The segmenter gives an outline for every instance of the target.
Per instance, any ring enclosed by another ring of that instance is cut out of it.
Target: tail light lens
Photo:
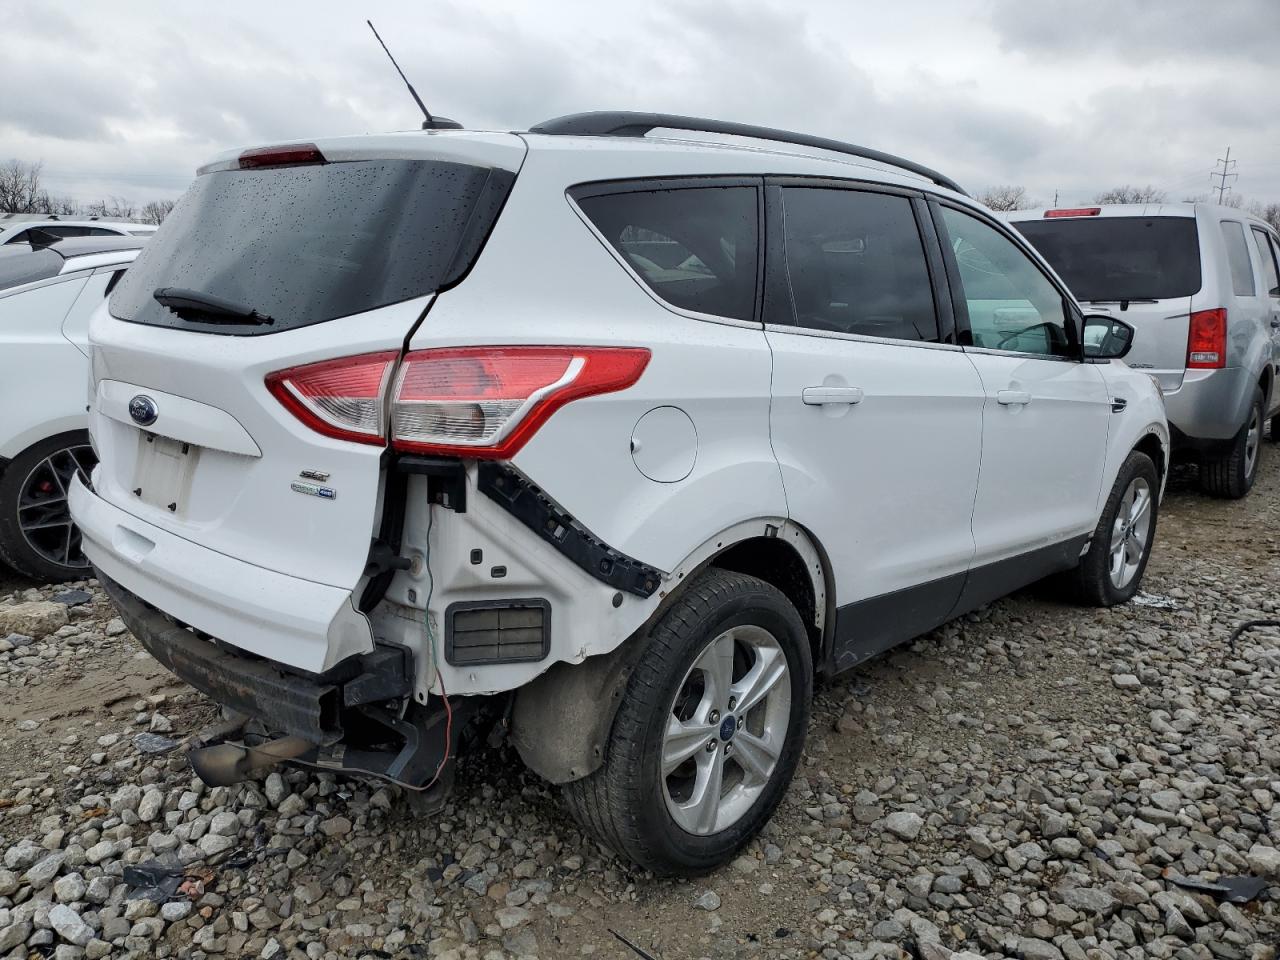
[[[385,446],[386,399],[388,382],[399,352],[389,351],[321,362],[292,368],[269,375],[266,379],[267,389],[304,424],[321,434],[339,439]]]
[[[640,348],[537,347],[435,348],[408,354],[397,376],[392,411],[392,446],[401,450],[503,460],[512,456],[556,410],[575,399],[622,390],[636,383],[648,362],[650,351]]]
[[[1216,309],[1193,312],[1190,317],[1186,365],[1188,369],[1211,369],[1225,367],[1226,350],[1227,309],[1222,308]]]

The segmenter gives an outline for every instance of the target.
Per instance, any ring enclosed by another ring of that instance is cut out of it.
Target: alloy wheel
[[[72,446],[56,451],[38,463],[30,472],[20,488],[18,503],[18,525],[25,540],[32,550],[49,562],[72,569],[88,569],[89,563],[83,553],[80,533],[71,518],[68,499],[71,482],[78,472],[87,476],[98,460],[88,444]]]
[[[1247,478],[1252,476],[1256,466],[1262,433],[1262,417],[1261,410],[1255,406],[1252,411],[1245,439],[1245,449],[1244,476]]]
[[[1131,481],[1119,503],[1114,521],[1110,547],[1109,573],[1112,584],[1117,590],[1124,590],[1137,574],[1146,550],[1152,519],[1152,488],[1147,479],[1140,476]]]
[[[705,836],[725,830],[746,815],[770,781],[786,743],[791,714],[791,684],[786,655],[775,636],[760,626],[740,625],[722,632],[703,649],[682,680],[667,715],[661,755],[662,788],[668,812],[680,827],[690,833]]]

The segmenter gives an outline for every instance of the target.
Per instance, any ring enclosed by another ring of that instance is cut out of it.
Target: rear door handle
[[[1017,390],[1001,390],[997,392],[997,402],[1003,405],[1025,405],[1031,403],[1032,397],[1029,392]]]
[[[804,388],[802,392],[802,400],[804,404],[817,406],[831,404],[857,404],[864,398],[864,390],[859,387],[840,387],[814,386]]]

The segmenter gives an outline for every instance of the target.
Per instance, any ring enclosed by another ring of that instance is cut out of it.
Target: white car
[[[10,244],[30,244],[34,238],[39,243],[51,237],[63,238],[148,236],[156,231],[157,226],[125,221],[110,221],[94,219],[51,218],[23,215],[0,215],[0,246]]]
[[[765,824],[787,787],[802,749],[815,674],[833,674],[1035,580],[1060,573],[1088,604],[1123,603],[1138,589],[1152,541],[1169,448],[1162,399],[1152,379],[1119,363],[1133,330],[1111,317],[1087,322],[1038,254],[940,173],[874,151],[782,131],[650,114],[584,114],[549,122],[529,133],[423,132],[294,143],[223,155],[207,165],[92,324],[92,430],[101,463],[71,494],[88,557],[131,631],[168,668],[248,720],[239,734],[189,754],[199,775],[222,784],[282,758],[391,780],[441,799],[467,732],[497,719],[534,772],[564,787],[571,809],[600,840],[653,871],[691,874],[724,862]],[[701,142],[645,137],[652,128],[698,130]],[[704,139],[721,133],[756,138],[754,146]]]
[[[72,477],[96,463],[87,434],[88,320],[142,246],[142,238],[109,237],[61,240],[43,249],[0,248],[0,560],[27,577],[52,582],[91,575],[68,511],[67,493]]]

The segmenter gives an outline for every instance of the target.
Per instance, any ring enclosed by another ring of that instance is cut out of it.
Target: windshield
[[[261,335],[331,320],[429,294],[457,281],[473,262],[513,182],[512,173],[460,163],[428,160],[363,160],[298,166],[214,172],[198,176],[118,286],[109,304],[112,315],[127,321],[219,334]],[[182,318],[153,299],[155,289],[177,288],[239,304],[274,319],[273,325],[200,322]]]
[[[1093,217],[1036,220],[1013,223],[1051,264],[1080,301],[1158,300],[1191,296],[1202,287],[1197,228],[1193,217]]]

